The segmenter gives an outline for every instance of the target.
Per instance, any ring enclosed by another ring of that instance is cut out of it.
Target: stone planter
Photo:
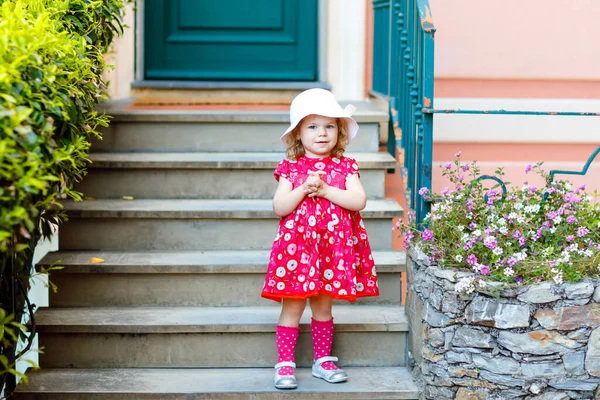
[[[466,297],[459,296],[454,289],[456,281],[469,273],[459,273],[429,265],[427,257],[412,250],[408,258],[408,293],[406,309],[410,325],[409,346],[414,362],[413,374],[421,386],[421,399],[528,399],[551,400],[600,398],[600,282],[591,280],[578,283],[557,285],[547,282],[541,284],[508,289],[491,290],[497,285],[490,285]]]

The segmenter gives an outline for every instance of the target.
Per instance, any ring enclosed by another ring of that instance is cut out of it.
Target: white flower
[[[525,221],[524,217],[523,216],[519,216],[517,219],[517,221],[519,224],[523,224]]]
[[[514,275],[514,270],[510,267],[506,267],[504,270],[504,275],[508,277],[510,277]]]
[[[481,288],[485,288],[486,287],[486,283],[483,279],[479,279],[478,282],[478,283]]]
[[[461,232],[464,231],[465,227],[462,225],[460,225],[456,227],[457,230]]]
[[[561,223],[563,219],[562,216],[557,216],[554,220],[553,222],[556,224],[560,224]]]
[[[480,237],[482,233],[481,230],[477,229],[479,230],[477,230],[472,233],[474,235],[472,236],[479,237]]]
[[[502,226],[499,230],[500,233],[503,234],[503,235],[508,233],[508,228],[506,226]]]
[[[521,191],[525,192],[529,190],[529,185],[524,185],[521,189]]]
[[[572,186],[572,184],[568,182],[566,182],[565,185],[564,185],[567,190],[571,190]]]
[[[499,218],[501,219],[498,219],[497,223],[501,226],[505,226],[507,223],[507,221],[503,218]]]
[[[503,249],[501,247],[497,247],[493,250],[493,254],[496,255],[501,255],[503,253]]]
[[[463,242],[464,242],[468,241],[470,236],[468,235],[470,234],[466,234],[466,233],[462,235],[461,240]]]
[[[473,284],[473,278],[471,277],[464,277],[457,282],[455,286],[455,292],[459,293],[463,293],[470,294],[475,290],[475,288]]]
[[[523,203],[519,203],[515,204],[514,208],[519,211],[519,210],[523,209],[524,206]]]
[[[454,257],[456,261],[460,263],[461,262],[463,261],[463,256],[459,254],[457,255],[454,256]]]
[[[591,257],[593,255],[593,251],[589,250],[591,249],[587,249],[583,252],[586,257]]]
[[[469,212],[467,215],[468,220],[469,219],[473,219],[474,216],[473,213]]]
[[[553,277],[555,284],[559,285],[563,283],[563,279],[562,272],[559,272],[558,274]]]
[[[550,233],[554,234],[555,233],[557,229],[556,227],[553,227],[549,229]]]
[[[518,217],[517,213],[511,212],[508,217],[511,219],[513,219],[513,220],[517,218]]]

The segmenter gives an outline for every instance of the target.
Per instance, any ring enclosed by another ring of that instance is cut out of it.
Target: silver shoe
[[[274,366],[275,370],[274,385],[277,389],[293,389],[297,388],[297,383],[295,375],[279,375],[278,371],[282,367],[289,367],[296,368],[296,364],[293,362],[281,362]]]
[[[348,376],[342,369],[332,370],[326,370],[322,367],[322,363],[330,361],[334,362],[339,361],[337,357],[330,356],[326,356],[320,358],[315,361],[312,367],[312,376],[322,379],[330,383],[338,383],[347,381]]]

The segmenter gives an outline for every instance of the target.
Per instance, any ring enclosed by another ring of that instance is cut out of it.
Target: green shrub
[[[114,38],[124,31],[121,22],[124,6],[124,0],[0,0],[0,309],[12,313],[11,295],[13,291],[19,293],[12,321],[20,321],[32,268],[33,251],[41,236],[50,236],[54,226],[66,220],[59,201],[66,198],[80,199],[81,194],[73,190],[73,184],[84,177],[91,137],[99,135],[97,128],[108,125],[109,118],[94,111],[98,102],[106,99],[106,88],[101,75],[105,68],[104,55]],[[14,368],[14,342],[8,343],[5,336],[0,344],[0,373]],[[4,325],[0,325],[0,331],[4,331]]]

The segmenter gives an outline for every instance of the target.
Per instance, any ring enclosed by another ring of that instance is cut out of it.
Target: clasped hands
[[[322,179],[323,176],[326,175],[325,171],[310,171],[309,169],[308,173],[309,175],[303,185],[304,193],[308,195],[308,197],[324,197],[328,186]]]

